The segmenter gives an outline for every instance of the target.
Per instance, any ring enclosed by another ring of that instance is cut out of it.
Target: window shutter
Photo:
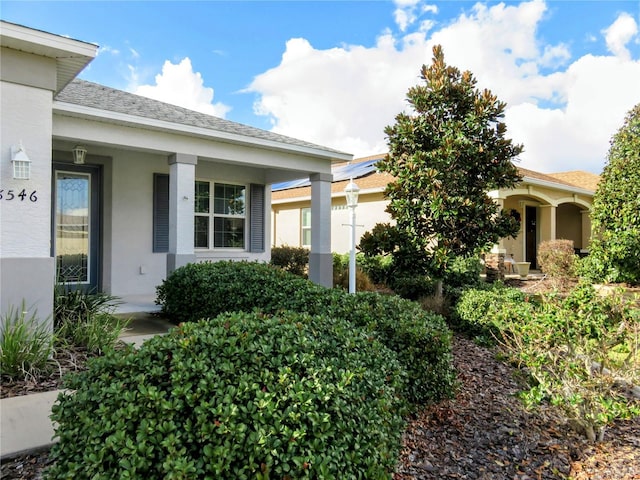
[[[265,216],[264,212],[265,204],[265,185],[251,184],[250,189],[250,240],[249,250],[252,252],[264,252],[265,250],[264,232],[265,228]]]
[[[156,174],[154,176],[153,207],[153,253],[169,252],[169,174]]]

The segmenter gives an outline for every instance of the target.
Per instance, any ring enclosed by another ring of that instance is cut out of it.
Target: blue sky
[[[108,1],[0,1],[1,19],[100,45],[98,56],[79,77],[349,152],[358,157],[386,151],[384,129],[405,106],[406,89],[418,83],[420,66],[430,63],[432,45],[442,43],[446,62],[473,73],[480,88],[488,88],[507,104],[506,119],[509,137],[525,146],[518,165],[547,173],[579,169],[600,173],[604,165],[611,135],[622,125],[625,113],[640,101],[640,1],[531,1],[487,2],[402,0],[394,1]]]

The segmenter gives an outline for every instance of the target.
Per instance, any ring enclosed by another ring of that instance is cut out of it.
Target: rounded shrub
[[[574,249],[574,243],[572,240],[560,239],[555,240],[542,241],[538,246],[537,257],[538,264],[542,272],[555,279],[566,279],[575,276],[576,262],[577,256]]]
[[[298,276],[306,277],[309,261],[309,249],[301,247],[294,247],[286,245],[278,247],[272,247],[270,264],[283,269]]]
[[[52,413],[58,439],[50,454],[55,461],[47,478],[103,479],[124,478],[169,479],[231,478],[235,479],[298,478],[382,479],[391,477],[400,447],[406,409],[399,394],[406,379],[395,354],[374,339],[371,334],[343,320],[292,313],[269,316],[255,312],[226,314],[210,319],[183,324],[144,343],[142,347],[92,360],[87,371],[68,377],[66,387],[76,392],[61,393]]]
[[[292,305],[290,301],[296,292],[323,288],[300,277],[265,263],[221,261],[186,265],[173,271],[157,289],[157,301],[162,307],[163,314],[174,323],[197,320],[201,318],[212,317],[224,312],[260,310],[267,312],[274,312],[285,309],[296,310],[296,305]]]
[[[195,320],[206,317],[213,317],[224,312],[259,310],[271,314],[286,310],[347,320],[354,325],[365,328],[389,348],[396,352],[410,379],[405,396],[412,403],[432,402],[449,396],[453,393],[455,376],[451,354],[451,334],[443,317],[423,310],[416,303],[393,296],[362,292],[352,295],[338,289],[329,289],[265,264],[246,262],[217,262],[213,263],[188,265],[173,271],[158,289],[158,300],[162,305],[164,314],[175,322]]]
[[[495,336],[500,336],[505,322],[509,323],[513,321],[525,322],[530,319],[538,304],[537,299],[517,289],[507,287],[500,283],[496,283],[488,288],[473,288],[464,291],[456,304],[454,314],[451,319],[451,323],[459,330],[486,342],[492,343]]]

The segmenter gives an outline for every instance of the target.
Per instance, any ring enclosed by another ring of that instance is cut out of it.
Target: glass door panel
[[[90,246],[91,228],[91,173],[86,173],[55,171],[55,252],[57,281],[69,284],[89,284],[91,276],[91,250]]]

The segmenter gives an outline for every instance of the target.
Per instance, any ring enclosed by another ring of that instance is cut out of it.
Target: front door
[[[536,226],[537,222],[537,207],[526,206],[525,213],[525,231],[526,253],[525,261],[531,262],[530,269],[537,269],[537,230]]]
[[[98,291],[99,241],[99,231],[100,167],[84,166],[65,164],[56,164],[53,170],[53,254],[56,264],[56,281],[72,289],[80,289],[90,292]]]

